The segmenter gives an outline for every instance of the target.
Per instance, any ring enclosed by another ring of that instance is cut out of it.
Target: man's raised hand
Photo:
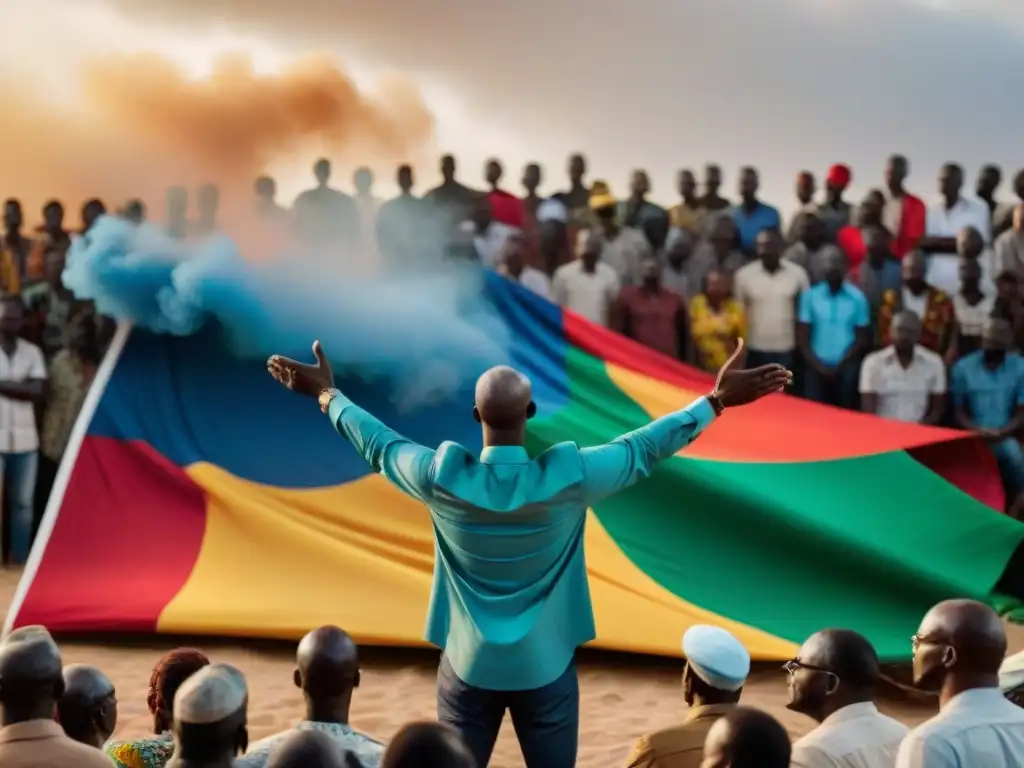
[[[288,389],[307,396],[318,397],[321,392],[334,387],[333,373],[329,363],[323,352],[320,342],[318,340],[314,342],[312,350],[316,360],[316,364],[304,364],[294,360],[277,355],[271,356],[267,361],[267,369],[273,378]]]
[[[747,370],[739,368],[743,359],[744,342],[740,338],[736,350],[719,371],[713,394],[725,408],[748,404],[767,395],[784,390],[792,381],[792,373],[783,366],[776,364],[770,364]]]

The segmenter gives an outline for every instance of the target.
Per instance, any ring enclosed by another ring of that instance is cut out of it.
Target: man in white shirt
[[[1019,281],[1024,281],[1024,202],[1013,207],[1012,218],[1012,227],[997,238],[994,248],[994,272],[997,276],[1005,271],[1010,271],[1017,275]]]
[[[35,406],[44,400],[46,392],[46,370],[43,355],[40,348],[18,337],[23,327],[24,309],[19,295],[4,295],[0,300],[0,487],[9,483],[10,513],[10,559],[18,566],[26,562],[31,544],[33,525],[34,495],[37,475],[39,442],[35,414]]]
[[[471,222],[475,249],[482,264],[491,269],[497,269],[507,240],[512,235],[521,231],[504,223],[494,220],[490,200],[485,196],[480,196],[476,201]]]
[[[543,272],[528,265],[525,260],[526,236],[519,232],[511,234],[506,241],[502,259],[497,271],[508,279],[519,284],[538,295],[546,299],[551,300],[551,288],[549,279]]]
[[[572,311],[595,323],[606,327],[610,325],[610,311],[620,292],[620,279],[615,270],[601,260],[603,241],[599,234],[591,230],[581,230],[577,237],[577,259],[562,266],[555,272],[552,285],[555,302],[565,309]]]
[[[889,419],[913,423],[936,425],[943,415],[947,386],[945,365],[940,355],[919,345],[921,330],[921,320],[914,312],[904,311],[896,315],[891,324],[892,345],[867,355],[861,367],[859,386],[862,410]]]
[[[820,725],[794,744],[791,761],[792,768],[892,768],[901,742],[910,730],[905,725],[879,712],[873,700],[880,673],[877,654],[867,639],[852,630],[830,629],[813,634],[802,646],[796,658],[785,665],[790,678],[790,700],[786,706],[817,721]]]
[[[949,600],[938,604],[926,614],[912,640],[914,684],[920,689],[939,692],[939,714],[916,728],[902,741],[895,768],[962,768],[966,766],[982,768],[1019,768],[1024,760],[1024,710],[1007,700],[999,687],[999,670],[1007,649],[1005,631],[999,616],[988,605],[968,600]]]
[[[939,189],[944,202],[928,208],[926,219],[926,231],[919,247],[930,255],[926,277],[927,282],[951,296],[957,292],[958,277],[957,236],[966,227],[974,227],[980,234],[986,247],[992,243],[991,215],[988,206],[980,200],[961,196],[963,181],[963,170],[959,165],[948,163],[940,170]]]
[[[781,234],[776,230],[763,230],[756,238],[757,260],[744,266],[737,271],[734,278],[734,296],[744,304],[748,321],[748,333],[746,341],[749,346],[748,360],[750,365],[756,366],[778,362],[791,370],[794,365],[796,356],[796,306],[800,293],[809,286],[809,278],[804,268],[793,262],[782,258],[783,244]]]

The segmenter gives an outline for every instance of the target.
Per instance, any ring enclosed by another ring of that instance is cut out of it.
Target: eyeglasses
[[[831,675],[836,674],[825,668],[812,665],[802,662],[798,659],[792,659],[783,664],[782,668],[788,675],[793,675],[801,669],[805,670],[818,672]]]
[[[922,645],[940,645],[941,643],[927,638],[919,634],[915,634],[910,637],[912,652],[916,653]]]

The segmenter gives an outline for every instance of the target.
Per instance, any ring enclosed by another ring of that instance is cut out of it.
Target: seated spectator
[[[98,750],[102,750],[117,725],[117,702],[114,686],[104,673],[96,667],[82,664],[66,666],[63,671],[64,689],[58,704],[58,720],[67,735],[74,740]]]
[[[1019,706],[1024,708],[1024,650],[1004,659],[999,670],[999,686],[1007,699]]]
[[[852,271],[856,271],[867,255],[866,231],[870,228],[881,227],[885,229],[882,221],[885,202],[884,195],[878,190],[871,190],[865,197],[857,211],[855,221],[844,225],[836,233],[835,242],[845,255]],[[887,235],[891,238],[891,233],[886,228]]]
[[[694,173],[688,169],[679,170],[677,188],[680,195],[680,203],[669,210],[669,219],[671,228],[685,231],[692,238],[696,239],[703,235],[707,211],[701,205],[701,201],[697,194],[697,183]]]
[[[662,284],[685,300],[689,299],[694,292],[699,292],[699,288],[691,285],[688,267],[693,254],[693,242],[690,235],[684,230],[678,229],[672,229],[666,241],[665,265],[662,271]]]
[[[732,278],[728,272],[714,270],[708,274],[704,293],[695,296],[689,303],[690,327],[695,349],[695,362],[705,370],[713,372],[720,369],[737,348],[738,340],[745,337],[747,324],[743,305],[732,297]]]
[[[950,384],[955,420],[960,428],[972,431],[987,441],[996,458],[1009,499],[1013,499],[1024,490],[1024,452],[1018,439],[1020,430],[1024,422],[1024,357],[1009,350],[1012,343],[1012,328],[1006,320],[992,318],[985,322],[982,332],[982,349],[959,360],[950,371]]]
[[[173,706],[174,754],[168,764],[172,768],[193,765],[232,765],[236,757],[245,752],[248,745],[247,716],[248,690],[244,675],[230,664],[217,663],[208,665],[191,676],[183,683],[175,696]]]
[[[803,291],[799,299],[798,316],[798,345],[806,365],[804,394],[811,400],[846,408],[855,408],[861,355],[869,349],[869,333],[870,323],[868,302],[861,290],[845,280],[846,264],[841,253],[835,252],[825,264],[825,280]]]
[[[876,345],[887,346],[892,343],[890,331],[892,319],[900,312],[906,310],[914,312],[922,321],[921,345],[942,355],[946,353],[950,343],[953,329],[953,310],[952,303],[946,294],[930,285],[925,280],[926,258],[921,251],[912,251],[902,260],[901,267],[903,284],[900,290],[888,290],[883,293],[876,328]]]
[[[554,198],[542,201],[536,212],[537,232],[537,262],[535,266],[551,276],[559,266],[570,262],[573,258],[570,235],[568,224],[569,213],[564,204]]]
[[[781,219],[777,209],[758,200],[759,178],[757,170],[748,166],[741,170],[739,189],[741,200],[740,204],[732,209],[732,215],[737,227],[739,238],[739,248],[747,258],[754,258],[757,234],[765,229],[781,230]]]
[[[267,768],[365,768],[358,758],[347,753],[339,752],[335,743],[327,734],[316,731],[294,731],[284,736],[271,751],[266,763]]]
[[[797,228],[797,241],[788,247],[784,253],[783,258],[801,267],[807,274],[811,284],[817,284],[824,279],[825,265],[839,250],[836,246],[826,241],[824,221],[813,212],[806,212],[799,217]]]
[[[715,722],[735,709],[750,669],[750,656],[739,641],[726,630],[714,626],[694,625],[683,636],[683,653],[687,660],[683,675],[684,699],[689,708],[681,724],[643,736],[638,740],[626,762],[626,768],[700,768],[706,735]]]
[[[580,230],[577,240],[578,257],[574,261],[564,265],[555,272],[552,282],[552,294],[555,302],[560,306],[576,313],[593,322],[606,327],[610,325],[612,308],[620,290],[619,276],[613,268],[603,261],[604,240],[599,234],[591,230]]]
[[[633,170],[630,181],[630,196],[618,204],[617,219],[623,226],[637,231],[644,232],[646,223],[653,219],[668,220],[668,212],[660,206],[649,201],[646,196],[650,193],[650,182],[648,174],[642,170]]]
[[[813,174],[808,171],[802,171],[796,176],[795,190],[798,206],[786,231],[786,241],[790,243],[796,243],[800,235],[801,215],[805,213],[818,214],[818,206],[814,201],[814,196],[816,192],[816,182]]]
[[[892,324],[892,345],[867,355],[862,365],[860,375],[861,408],[864,412],[903,422],[937,425],[944,414],[946,389],[946,370],[942,357],[920,345],[921,321],[913,312],[903,311],[895,317]]]
[[[887,231],[881,227],[871,226],[863,231],[866,257],[859,267],[850,271],[849,280],[862,290],[869,303],[872,318],[876,317],[881,305],[883,294],[887,291],[899,291],[902,285],[901,263],[893,256],[891,249],[891,239]]]
[[[457,731],[446,725],[434,722],[417,722],[408,724],[399,729],[389,743],[381,763],[381,768],[479,768],[467,746]]]
[[[681,297],[663,286],[661,280],[662,268],[657,260],[649,258],[642,265],[642,279],[639,286],[624,286],[616,304],[616,327],[619,332],[643,345],[676,359],[686,360],[689,335],[686,304]]]
[[[506,241],[502,257],[498,266],[498,272],[508,279],[519,284],[543,298],[550,300],[551,295],[550,281],[544,273],[526,264],[527,238],[521,233],[514,233]]]
[[[176,693],[183,683],[196,672],[210,664],[209,659],[199,651],[189,648],[179,648],[168,653],[156,664],[151,676],[146,704],[153,719],[153,731],[155,738],[144,738],[126,742],[112,742],[106,746],[106,752],[117,768],[163,768],[171,758],[174,748],[172,707]]]
[[[827,629],[814,634],[802,645],[796,659],[787,663],[790,697],[788,708],[812,718],[820,725],[792,745],[791,768],[821,768],[825,766],[893,766],[901,742],[910,730],[902,723],[879,712],[874,700],[880,673],[878,657],[871,643],[858,633],[843,629]]]
[[[592,187],[590,205],[597,223],[595,231],[603,239],[602,260],[614,270],[623,284],[627,285],[634,284],[639,281],[640,262],[652,253],[651,247],[646,238],[640,231],[631,227],[621,225],[617,217],[617,201],[611,194],[607,184],[602,181],[595,181]]]
[[[909,163],[903,155],[893,155],[888,160],[885,175],[888,194],[883,211],[882,224],[893,236],[892,250],[897,259],[901,259],[908,253],[917,248],[925,233],[927,212],[924,203],[905,189],[904,184],[909,172]]]
[[[746,707],[735,707],[732,712],[716,721],[708,733],[704,746],[704,758],[701,768],[789,768],[792,748],[788,734],[782,725],[770,715],[762,711]]]
[[[110,768],[110,762],[102,752],[71,739],[54,719],[58,702],[63,693],[64,683],[59,648],[43,627],[25,627],[12,631],[0,645],[0,765],[7,768]]]
[[[792,261],[782,259],[782,237],[776,230],[764,230],[758,235],[757,244],[758,259],[737,271],[734,281],[734,294],[743,305],[748,322],[748,334],[745,340],[749,348],[747,365],[753,368],[777,362],[792,371],[796,361],[796,305],[801,292],[810,285],[805,270]]]
[[[939,187],[943,202],[928,209],[926,229],[926,234],[919,247],[929,255],[928,282],[950,295],[956,292],[958,277],[958,237],[967,226],[977,230],[982,242],[982,250],[991,242],[991,216],[988,207],[978,199],[962,197],[963,171],[957,164],[948,163],[940,170]]]
[[[686,268],[690,290],[694,294],[703,292],[707,275],[713,270],[732,274],[747,263],[747,258],[738,247],[738,230],[732,217],[724,214],[711,215],[709,222],[709,233],[707,238],[697,244]]]
[[[947,356],[947,362],[951,365],[957,360],[980,349],[982,328],[991,315],[997,298],[994,291],[984,291],[981,286],[982,269],[977,259],[963,259],[960,264],[960,290],[953,297],[954,332]]]
[[[352,696],[360,681],[358,649],[347,633],[337,627],[323,626],[307,634],[298,645],[297,666],[294,676],[295,685],[302,690],[306,707],[305,718],[291,730],[264,739],[250,746],[246,754],[235,762],[239,768],[264,768],[272,751],[296,731],[318,731],[331,738],[340,759],[347,752],[353,752],[364,768],[376,768],[384,751],[382,744],[352,728],[349,724]]]
[[[1018,279],[1024,278],[1024,202],[1013,207],[1011,228],[999,235],[994,245],[994,272],[999,273],[1006,271],[1011,271],[1017,275]]]
[[[939,692],[939,713],[912,731],[901,744],[895,768],[929,768],[933,766],[975,766],[987,768],[1019,768],[1024,750],[1024,710],[1007,701],[999,687],[999,670],[1007,648],[1006,636],[1000,617],[988,605],[968,600],[950,600],[938,604],[926,614],[912,639],[914,684],[920,689]]]

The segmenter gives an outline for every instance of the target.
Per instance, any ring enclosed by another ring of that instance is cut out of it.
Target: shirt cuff
[[[327,413],[333,426],[337,425],[338,421],[347,407],[355,404],[342,393],[338,392],[331,400]]]
[[[698,430],[702,430],[712,423],[716,419],[716,414],[714,408],[705,396],[690,404],[684,411],[696,420]]]

